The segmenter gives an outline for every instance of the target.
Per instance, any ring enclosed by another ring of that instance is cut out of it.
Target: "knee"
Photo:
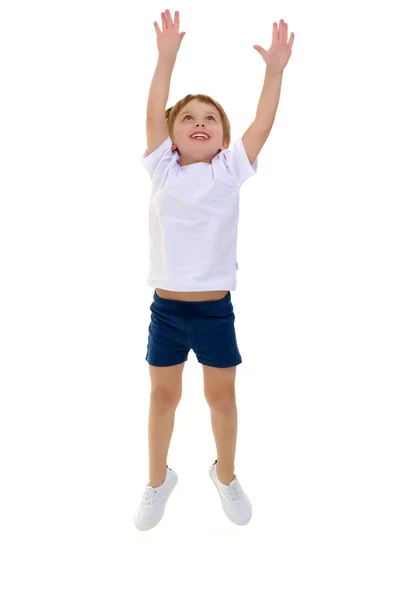
[[[150,401],[152,406],[162,411],[165,410],[169,410],[176,407],[178,405],[181,398],[181,390],[171,390],[160,386],[152,389],[150,397]]]
[[[214,410],[218,410],[224,412],[228,412],[236,407],[236,398],[234,390],[230,390],[218,394],[207,392],[205,392],[205,396],[208,404],[210,408]]]

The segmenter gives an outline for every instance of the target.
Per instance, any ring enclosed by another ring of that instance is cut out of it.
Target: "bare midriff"
[[[210,291],[188,292],[178,292],[172,291],[156,288],[156,292],[159,297],[166,299],[185,301],[200,301],[215,300],[219,300],[225,297],[228,293],[228,291]]]

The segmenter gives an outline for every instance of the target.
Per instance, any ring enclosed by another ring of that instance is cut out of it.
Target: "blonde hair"
[[[231,128],[229,120],[222,106],[215,100],[208,95],[200,94],[188,94],[171,107],[167,109],[165,113],[170,137],[172,137],[173,127],[178,114],[191,100],[196,100],[214,106],[218,111],[222,120],[223,136],[223,144],[225,141],[229,147],[231,136]]]

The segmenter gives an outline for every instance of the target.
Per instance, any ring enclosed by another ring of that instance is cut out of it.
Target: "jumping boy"
[[[203,368],[205,397],[210,408],[212,426],[218,457],[208,471],[219,493],[226,516],[236,525],[246,525],[251,519],[252,507],[234,472],[237,426],[237,412],[235,392],[236,367],[242,360],[237,344],[234,324],[235,318],[230,292],[236,289],[236,257],[239,204],[239,190],[243,182],[257,172],[257,157],[270,133],[278,106],[283,70],[290,58],[294,35],[287,41],[287,25],[281,20],[279,29],[274,22],[271,48],[267,51],[259,46],[254,46],[268,65],[255,119],[243,136],[230,146],[230,123],[222,106],[209,96],[189,94],[166,111],[171,76],[184,33],[179,33],[179,12],[175,11],[175,21],[168,10],[161,15],[162,31],[155,21],[159,56],[149,93],[146,124],[147,148],[141,161],[151,177],[152,186],[150,204],[150,269],[148,285],[155,288],[153,299],[146,359],[150,368],[151,390],[148,432],[149,446],[149,481],[135,516],[135,524],[138,529],[149,530],[162,519],[167,501],[178,480],[177,474],[166,463],[174,423],[175,411],[182,395],[182,374],[190,349],[194,351]]]

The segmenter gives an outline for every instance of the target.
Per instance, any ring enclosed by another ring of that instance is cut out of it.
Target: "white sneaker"
[[[227,517],[236,525],[246,525],[250,521],[252,514],[252,507],[249,499],[243,490],[235,474],[233,481],[227,486],[220,482],[217,476],[216,469],[217,459],[210,468],[209,473],[220,495],[223,509]]]
[[[178,478],[177,473],[167,466],[167,472],[165,481],[160,487],[154,488],[147,485],[138,509],[134,518],[134,523],[137,529],[142,530],[148,530],[157,525],[163,516],[167,501],[171,493],[177,484]]]

